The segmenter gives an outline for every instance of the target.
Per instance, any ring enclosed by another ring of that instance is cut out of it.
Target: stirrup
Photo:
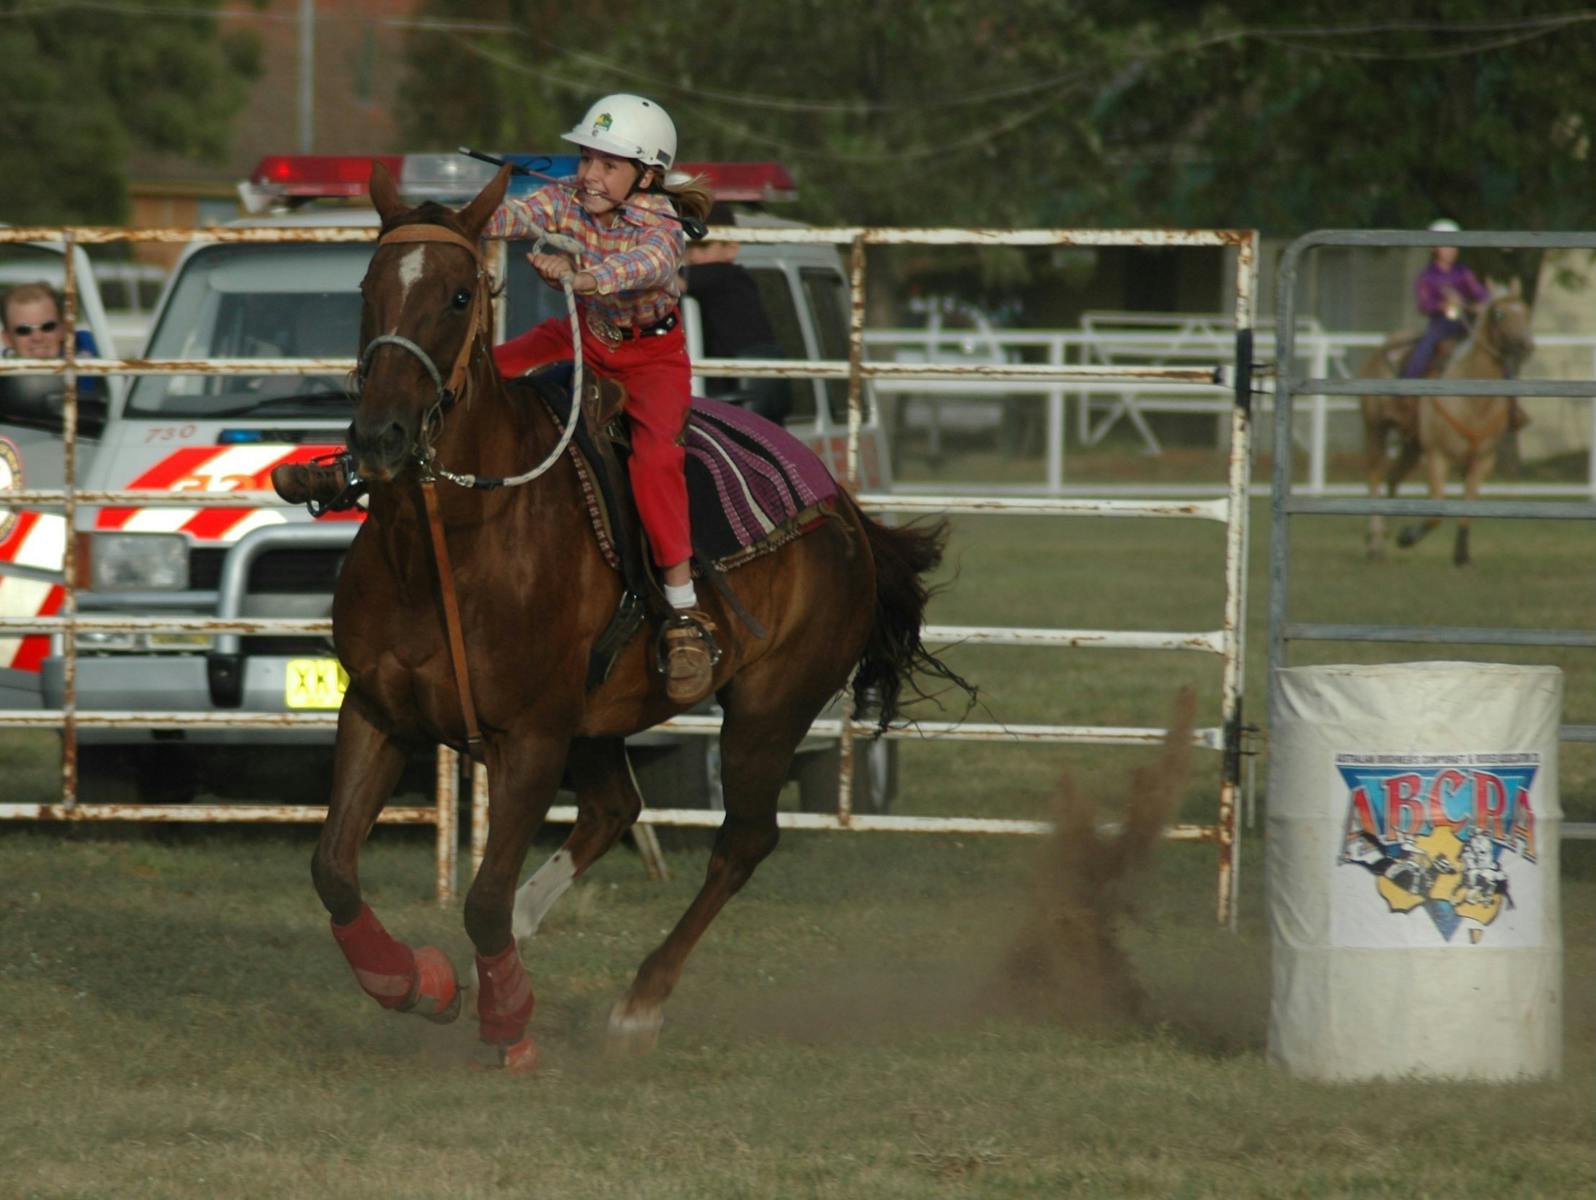
[[[715,625],[708,615],[698,610],[678,610],[661,624],[654,641],[655,667],[665,677],[668,696],[677,703],[693,703],[707,695],[712,685],[712,672],[721,660],[722,652],[714,637]]]
[[[352,454],[346,451],[318,457],[305,464],[285,464],[272,470],[271,479],[274,489],[281,498],[292,504],[305,504],[313,517],[318,517],[329,511],[340,511],[352,508],[367,489],[366,483],[357,475]]]

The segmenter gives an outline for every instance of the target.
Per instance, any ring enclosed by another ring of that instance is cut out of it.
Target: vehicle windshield
[[[353,359],[358,349],[361,308],[359,285],[372,254],[371,243],[224,245],[203,248],[186,261],[150,344],[149,357],[180,359],[224,358],[235,359],[330,358]],[[354,407],[345,372],[313,375],[184,374],[140,377],[130,390],[126,415],[146,418],[349,417]]]

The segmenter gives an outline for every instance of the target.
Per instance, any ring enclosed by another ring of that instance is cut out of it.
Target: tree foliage
[[[1230,0],[1224,3],[927,0],[912,7],[880,0],[793,0],[777,6],[718,0],[682,5],[557,6],[534,0],[430,0],[431,15],[496,20],[502,29],[451,38],[417,34],[410,129],[440,140],[467,130],[483,140],[548,146],[594,96],[616,89],[655,95],[676,115],[687,157],[780,158],[801,172],[806,217],[853,222],[1227,226],[1291,235],[1316,226],[1418,226],[1443,213],[1473,227],[1565,227],[1582,225],[1596,174],[1588,138],[1596,123],[1596,91],[1586,86],[1595,21],[1558,25],[1530,0],[1430,0],[1392,20],[1389,6],[1312,0]]]
[[[1369,0],[980,0],[792,0],[772,5],[723,0],[678,4],[557,5],[544,0],[425,0],[428,16],[479,23],[463,33],[415,35],[405,117],[412,138],[446,147],[468,138],[504,148],[558,149],[558,137],[598,94],[626,89],[658,98],[676,118],[686,159],[782,159],[800,178],[800,198],[790,214],[819,223],[982,226],[1256,228],[1280,238],[1323,227],[1422,227],[1443,214],[1470,228],[1581,229],[1596,187],[1596,90],[1588,86],[1596,12],[1545,13],[1533,0],[1419,0],[1398,12]],[[1475,266],[1535,286],[1538,253],[1470,254]],[[1025,272],[1016,253],[979,252],[980,276],[1013,284]]]
[[[126,168],[130,153],[138,148],[170,152],[204,160],[220,160],[229,145],[231,119],[247,98],[249,83],[258,72],[258,46],[252,35],[220,36],[214,14],[219,0],[156,0],[131,6],[20,3],[0,2],[0,108],[8,130],[0,142],[0,219],[12,224],[117,223],[127,215]]]

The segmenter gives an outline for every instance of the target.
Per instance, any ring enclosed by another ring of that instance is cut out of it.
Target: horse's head
[[[379,161],[373,167],[368,191],[382,222],[382,233],[361,286],[363,301],[357,407],[349,439],[360,473],[369,479],[388,480],[400,473],[429,446],[441,416],[467,389],[472,362],[488,352],[491,324],[490,280],[477,248],[479,235],[503,199],[510,168],[503,168],[474,200],[457,212],[431,202],[407,209],[388,170]]]
[[[1493,355],[1500,361],[1506,377],[1516,376],[1523,363],[1534,350],[1534,340],[1531,331],[1532,312],[1516,279],[1510,289],[1493,291],[1493,295],[1484,307],[1480,317],[1481,336]]]

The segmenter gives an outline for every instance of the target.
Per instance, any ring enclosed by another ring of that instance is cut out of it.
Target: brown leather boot
[[[273,488],[284,501],[294,505],[307,504],[325,507],[340,499],[350,487],[350,475],[346,456],[340,455],[329,461],[283,464],[273,469],[270,476]]]
[[[710,691],[713,680],[713,669],[722,655],[714,640],[715,624],[703,611],[683,609],[669,619],[661,631],[661,666],[666,678],[667,695],[674,703],[691,704],[703,699]]]

